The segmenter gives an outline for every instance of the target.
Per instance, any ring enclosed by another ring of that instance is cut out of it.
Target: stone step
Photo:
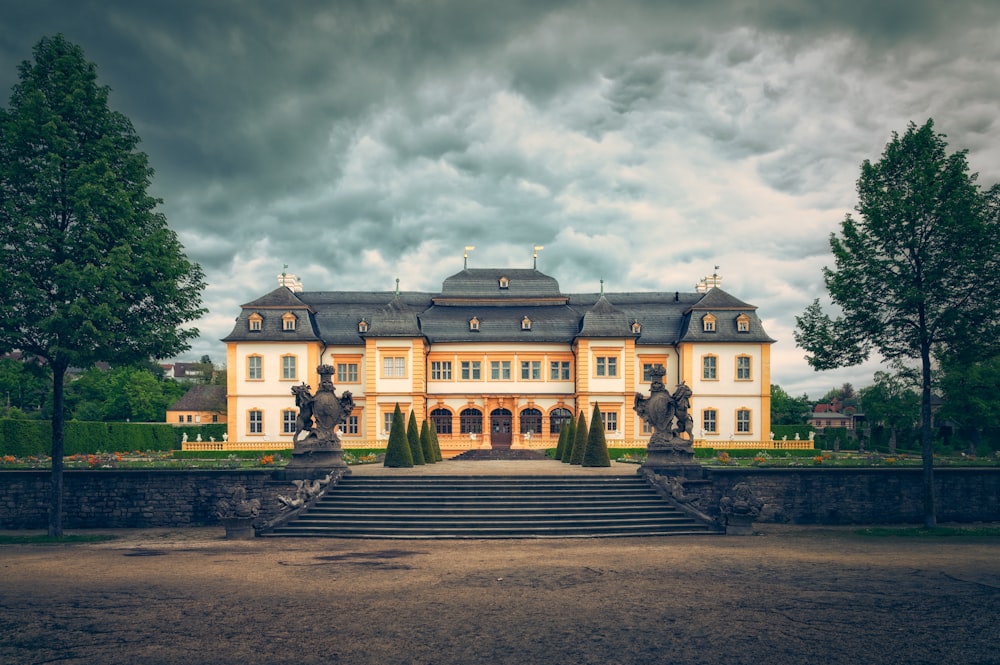
[[[647,536],[715,533],[709,526],[687,516],[657,494],[640,478],[633,476],[580,476],[400,477],[345,478],[304,513],[262,535],[277,536],[380,538],[502,538]]]

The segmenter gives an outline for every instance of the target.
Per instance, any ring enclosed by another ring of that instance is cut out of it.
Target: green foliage
[[[429,421],[426,419],[421,423],[420,434],[420,444],[425,462],[426,463],[434,463],[438,461],[433,447],[433,443],[431,438]]]
[[[439,462],[443,461],[443,457],[440,446],[436,430],[436,428],[432,426],[429,429],[433,449],[436,461]]]
[[[414,467],[412,454],[406,432],[405,422],[397,402],[394,411],[384,463],[385,467],[402,468]]]
[[[807,395],[796,398],[791,397],[786,391],[776,384],[772,384],[770,389],[771,395],[771,416],[772,428],[777,432],[777,425],[793,425],[805,422],[812,409],[811,403]]]
[[[0,110],[0,351],[18,349],[44,360],[52,373],[52,496],[49,530],[54,537],[62,534],[62,459],[64,452],[64,378],[69,367],[89,367],[98,361],[126,364],[147,359],[170,357],[187,348],[198,330],[182,327],[204,313],[200,300],[204,282],[202,269],[187,260],[180,242],[156,208],[160,201],[147,193],[153,174],[146,155],[137,149],[139,139],[127,117],[108,108],[109,88],[97,84],[96,65],[86,61],[82,49],[58,35],[42,38],[34,48],[34,62],[25,61],[18,67],[19,82],[13,86],[9,109]]]
[[[582,460],[582,467],[607,467],[611,466],[606,440],[603,420],[597,405],[595,403],[592,416],[586,446]]]
[[[924,526],[935,525],[931,397],[932,354],[946,351],[967,361],[994,355],[1000,344],[1000,271],[997,254],[1000,238],[1000,185],[982,192],[969,172],[964,150],[947,155],[944,136],[936,133],[930,119],[921,128],[911,123],[902,138],[895,132],[878,163],[863,162],[858,183],[858,220],[848,215],[841,225],[841,235],[831,234],[830,243],[836,268],[824,268],[824,283],[831,299],[843,314],[834,320],[824,314],[817,299],[796,321],[795,340],[807,353],[807,361],[818,370],[858,364],[875,351],[888,361],[911,359],[919,360],[921,395],[921,448],[924,465]]]
[[[422,465],[426,464],[420,439],[420,435],[414,412],[410,411],[406,430],[406,434],[411,453],[412,460],[415,465]]]
[[[563,428],[566,432],[566,438],[560,459],[564,463],[570,463],[575,442],[577,427],[576,420],[575,422],[571,417]]]
[[[980,360],[966,361],[948,354],[943,354],[940,365],[942,370],[940,384],[944,402],[938,416],[938,420],[951,421],[965,428],[992,429],[1000,427],[1000,354]]]
[[[164,424],[134,423],[114,423],[69,421],[65,427],[65,454],[93,454],[99,452],[124,452],[136,450],[170,451],[174,449],[177,433],[172,426]],[[51,455],[52,430],[50,421],[18,420],[2,419],[0,423],[0,452],[17,457]]]
[[[589,431],[585,415],[581,410],[577,423],[576,429],[574,435],[573,447],[569,459],[570,463],[576,465],[582,465],[584,456],[586,450]]]
[[[553,454],[553,458],[557,460],[561,460],[566,446],[567,435],[569,431],[569,427],[565,426],[560,429],[557,445]]]
[[[3,409],[14,408],[25,414],[32,413],[40,414],[44,408],[48,406],[51,381],[50,373],[44,366],[32,360],[17,360],[13,358],[1,358],[0,363],[0,397],[3,401]]]
[[[108,87],[98,85],[95,64],[86,61],[82,49],[59,36],[42,38],[34,48],[34,61],[19,65],[19,82],[13,87],[9,109],[0,113],[0,255],[0,348],[17,348],[48,360],[54,371],[71,366],[88,367],[96,361],[130,362],[175,355],[198,331],[179,327],[201,316],[200,294],[204,284],[201,268],[187,261],[177,237],[156,209],[160,201],[146,193],[153,175],[146,155],[137,149],[139,139],[127,117],[108,108]]]
[[[920,396],[915,388],[919,383],[919,377],[909,370],[901,370],[894,374],[882,371],[875,372],[873,385],[861,389],[860,396],[863,411],[869,424],[883,426],[893,429],[913,428],[920,420]]]

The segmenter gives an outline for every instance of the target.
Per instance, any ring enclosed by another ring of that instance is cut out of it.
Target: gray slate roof
[[[167,411],[205,411],[221,413],[227,412],[226,386],[218,385],[194,385],[178,400],[168,407]]]
[[[244,306],[231,334],[222,341],[271,341],[317,339],[328,345],[364,345],[365,337],[424,337],[431,343],[454,342],[538,342],[571,343],[578,338],[634,337],[638,345],[672,345],[682,341],[705,341],[771,343],[756,313],[756,308],[716,288],[704,293],[660,292],[634,292],[595,294],[561,294],[556,280],[533,269],[467,269],[445,279],[440,293],[408,292],[303,292],[295,294],[284,286]],[[294,332],[281,331],[281,315],[287,311],[308,316],[308,326],[302,319]],[[710,312],[718,319],[716,332],[703,332],[700,317]],[[247,317],[256,312],[265,319],[261,332],[250,332]],[[752,322],[748,333],[737,332],[736,318],[745,313]],[[526,315],[531,321],[531,330],[522,330],[521,321]],[[475,317],[480,321],[478,331],[470,330],[469,321]],[[359,333],[359,323],[363,320],[369,324],[369,333]],[[638,335],[631,332],[632,322],[638,322],[642,329]],[[499,287],[501,276],[510,280],[506,290]]]

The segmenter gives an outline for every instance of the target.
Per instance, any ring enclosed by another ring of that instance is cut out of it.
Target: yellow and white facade
[[[651,434],[632,408],[636,394],[649,395],[649,368],[661,363],[668,370],[663,383],[671,393],[682,380],[691,388],[696,445],[751,444],[770,440],[770,344],[753,307],[712,286],[688,293],[561,294],[556,280],[533,269],[468,269],[446,278],[440,293],[307,292],[286,275],[277,290],[245,305],[227,342],[229,446],[259,449],[291,448],[296,412],[291,387],[304,382],[317,389],[317,365],[332,364],[337,394],[351,391],[356,407],[340,434],[344,448],[379,448],[387,445],[389,421],[396,405],[433,425],[446,456],[472,448],[554,448],[562,424],[584,412],[589,422],[595,403],[602,414],[609,447],[642,447]]]

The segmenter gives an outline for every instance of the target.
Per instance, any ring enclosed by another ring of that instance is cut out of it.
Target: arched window
[[[524,434],[529,432],[534,433],[541,433],[542,421],[542,415],[541,411],[535,408],[526,408],[520,412],[520,432]]]
[[[481,434],[483,430],[483,419],[482,414],[479,410],[472,408],[467,408],[460,412],[460,433],[464,434],[468,434],[472,433]]]
[[[436,432],[439,434],[452,434],[452,414],[449,410],[442,408],[431,410],[430,417]]]
[[[550,415],[550,434],[558,434],[562,429],[566,425],[573,421],[573,416],[572,412],[564,408],[555,408]]]

